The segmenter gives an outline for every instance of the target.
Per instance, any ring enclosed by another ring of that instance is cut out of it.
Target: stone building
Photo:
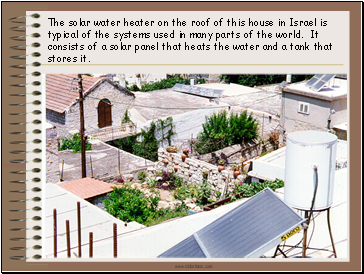
[[[46,129],[46,159],[47,157],[46,166],[46,182],[49,183],[56,183],[60,181],[59,157],[58,146],[57,135],[56,128],[52,125],[48,123],[47,122]]]
[[[91,77],[83,75],[82,80],[84,99],[84,113],[85,131],[86,135],[91,135],[105,131],[115,130],[120,131],[122,119],[126,111],[133,102],[135,97],[134,93],[108,78],[103,78]],[[79,92],[77,91],[78,83],[75,79],[77,74],[48,74],[46,77],[46,114],[47,122],[57,127],[58,138],[69,136],[74,132],[78,132],[80,128]]]
[[[335,77],[318,91],[314,91],[303,82],[286,86],[282,90],[281,123],[287,134],[296,131],[309,130],[334,131],[339,125],[347,122],[347,80],[345,79]]]

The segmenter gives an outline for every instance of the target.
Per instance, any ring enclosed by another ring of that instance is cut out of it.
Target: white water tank
[[[329,208],[333,201],[333,193],[336,158],[337,138],[334,134],[320,131],[298,131],[287,134],[285,169],[285,182],[284,199],[285,203],[297,209],[304,210],[310,210],[314,194],[316,180],[318,185],[313,210],[321,210]],[[317,175],[318,181],[316,178],[315,167],[317,167]]]

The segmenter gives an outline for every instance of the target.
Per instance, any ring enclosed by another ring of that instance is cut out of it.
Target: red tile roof
[[[79,93],[77,90],[73,90],[73,87],[78,87],[78,82],[72,80],[72,78],[77,78],[77,74],[46,74],[46,108],[52,110],[56,112],[61,113],[65,112],[69,107],[76,103],[79,97]],[[96,88],[104,82],[106,81],[121,91],[123,91],[128,94],[134,96],[132,92],[107,78],[89,77],[91,76],[82,75],[83,93],[85,97]]]
[[[101,181],[87,177],[85,178],[74,181],[59,184],[59,186],[68,191],[80,197],[81,198],[86,199],[94,197],[111,192],[114,190],[110,187],[117,186],[117,185]]]
[[[73,87],[78,87],[78,83],[74,81],[72,83],[72,78],[77,78],[77,74],[46,74],[46,99],[47,109],[62,113],[69,107],[75,103],[79,96],[78,90],[72,90]],[[86,76],[82,75],[83,80],[82,82],[84,93],[93,85],[101,79],[99,78]]]

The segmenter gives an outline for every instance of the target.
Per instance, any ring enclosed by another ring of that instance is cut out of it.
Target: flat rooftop
[[[208,98],[176,91],[169,89],[158,90],[147,92],[135,92],[135,98],[133,110],[135,116],[137,111],[144,119],[138,118],[138,120],[145,120],[149,121],[163,117],[173,116],[179,114],[186,114],[192,111],[201,110],[213,110],[218,111],[230,106],[238,110],[248,109],[267,113],[273,115],[279,114],[281,102],[280,93],[270,90],[266,90],[234,84],[200,84],[197,86],[207,88],[224,90],[221,97],[216,99],[211,100]]]
[[[283,88],[283,91],[292,93],[305,95],[307,96],[329,100],[344,98],[347,96],[348,90],[348,83],[346,79],[334,78],[326,84],[323,88],[318,91],[314,91],[305,85],[307,81],[298,83],[290,84]]]
[[[287,147],[283,147],[260,158],[254,161],[259,161],[271,164],[282,167],[285,167],[285,160],[286,152],[285,154],[286,148]],[[347,160],[348,156],[347,151],[347,143],[346,141],[338,140],[337,146],[336,157],[337,160],[341,160],[343,159]]]
[[[261,157],[253,161],[253,169],[247,174],[253,177],[261,179],[273,180],[276,178],[284,180],[285,169],[286,151],[286,147],[284,147],[279,149]],[[347,166],[348,159],[347,146],[347,141],[338,140],[337,144],[336,159],[336,168],[338,169],[343,168]]]

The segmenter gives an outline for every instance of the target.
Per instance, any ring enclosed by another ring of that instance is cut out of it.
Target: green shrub
[[[133,145],[136,141],[137,136],[127,136],[127,137],[119,139],[118,141],[120,149],[121,149],[130,153],[133,153]]]
[[[80,134],[77,133],[73,135],[72,139],[67,138],[65,137],[61,139],[61,143],[58,149],[59,151],[68,150],[72,150],[73,153],[76,153],[81,152],[81,138]],[[86,139],[85,143],[86,151],[91,150],[92,148],[92,144],[89,143],[87,139]]]
[[[157,90],[171,88],[177,83],[184,84],[189,84],[190,82],[190,80],[186,78],[183,78],[181,75],[177,74],[176,75],[170,76],[166,79],[163,79],[159,81],[152,84],[146,84],[142,85],[141,90],[142,92]]]
[[[159,143],[163,143],[166,139],[168,141],[168,145],[171,146],[172,142],[171,137],[177,133],[175,132],[174,131],[174,126],[173,119],[172,117],[168,117],[165,119],[158,119],[156,122],[156,130],[160,136],[159,140]]]
[[[158,159],[158,142],[155,136],[155,134],[156,126],[154,122],[152,122],[149,129],[146,131],[142,129],[140,134],[137,134],[141,137],[142,141],[135,140],[135,141],[132,146],[132,150],[135,155],[148,159],[152,161],[157,161]]]
[[[127,108],[125,112],[124,113],[124,117],[123,115],[122,122],[121,121],[122,125],[124,123],[132,123],[132,121],[130,117],[128,109]]]
[[[182,186],[184,183],[183,179],[176,174],[175,172],[170,172],[164,171],[162,172],[156,172],[156,177],[161,177],[155,184],[154,182],[155,178],[149,178],[150,183],[154,185],[154,187],[165,190],[174,190]]]
[[[156,214],[157,210],[157,206],[160,199],[159,197],[151,198],[153,197],[147,198],[143,192],[138,189],[125,188],[123,187],[121,188],[113,187],[114,191],[110,193],[106,197],[103,202],[105,206],[105,210],[110,214],[115,217],[125,222],[130,222],[135,221],[142,224],[153,218]]]
[[[234,83],[252,87],[256,86],[274,84],[281,83],[281,82],[286,80],[286,74],[282,75],[273,75],[275,74],[261,75],[257,74],[249,75],[229,74],[231,75],[220,75],[219,77],[220,81],[224,81],[228,83]],[[309,79],[314,75],[292,75],[291,80],[292,83],[302,81],[308,79]]]
[[[129,136],[118,140],[119,145],[120,149],[124,150],[135,155],[154,161],[158,161],[158,153],[159,143],[162,143],[167,140],[170,145],[171,143],[171,137],[176,134],[173,130],[174,128],[173,118],[168,116],[165,120],[159,119],[155,122],[151,122],[150,126],[147,130],[142,129],[138,135],[134,136]],[[124,121],[130,120],[131,121],[127,110],[124,115]],[[157,140],[156,136],[160,136]]]
[[[147,176],[147,175],[146,171],[140,171],[138,174],[138,180],[144,182],[142,181],[146,181],[145,180]]]
[[[195,199],[198,206],[202,206],[207,204],[211,201],[209,199],[212,190],[210,185],[209,182],[204,180],[202,184],[201,185],[189,184],[185,183],[185,182],[179,187],[175,189],[174,194],[173,194],[175,199],[178,200],[183,201],[188,198]]]
[[[240,113],[231,113],[230,118],[226,110],[221,111],[209,117],[206,117],[206,122],[202,125],[203,129],[197,136],[197,140],[194,144],[194,149],[200,154],[204,154],[219,150],[225,147],[237,144],[241,144],[243,140],[248,141],[252,140],[258,137],[258,121],[253,118],[252,114],[248,114],[246,110]]]
[[[181,204],[183,205],[178,206],[173,209],[169,208],[164,208],[158,211],[157,212],[154,217],[145,222],[144,225],[149,226],[155,225],[174,218],[178,218],[183,217],[189,215],[189,211],[187,206],[183,203]]]
[[[133,91],[140,91],[139,87],[135,84],[131,85],[133,86],[127,87],[128,90]]]
[[[184,182],[183,178],[182,178],[175,173],[172,173],[171,175],[171,179],[174,183],[174,185],[177,189],[178,188],[182,186]]]
[[[157,185],[158,182],[157,181],[154,177],[147,177],[146,179],[145,177],[144,183],[145,181],[148,185],[150,189],[155,189]]]
[[[234,184],[230,184],[229,186],[229,190],[227,191],[226,198],[232,196],[234,197],[235,195],[244,191],[244,193],[242,197],[251,197],[268,187],[272,189],[273,191],[284,186],[284,184],[283,180],[277,179],[273,180],[275,181],[270,181],[266,180],[262,183],[258,182],[253,182],[250,184],[245,183],[246,178],[245,180],[240,182],[236,181]],[[231,201],[237,200],[235,199],[231,199]]]
[[[202,84],[206,83],[206,80],[203,78],[198,78],[197,81],[198,84]]]
[[[114,191],[108,194],[104,200],[105,210],[113,216],[125,222],[130,222],[135,221],[144,225],[149,226],[157,224],[173,218],[183,217],[189,214],[187,206],[183,203],[173,209],[171,208],[163,208],[158,210],[157,206],[160,199],[159,197],[151,198],[153,197],[147,198],[143,192],[138,189],[133,189],[129,187],[117,188],[113,187]]]

